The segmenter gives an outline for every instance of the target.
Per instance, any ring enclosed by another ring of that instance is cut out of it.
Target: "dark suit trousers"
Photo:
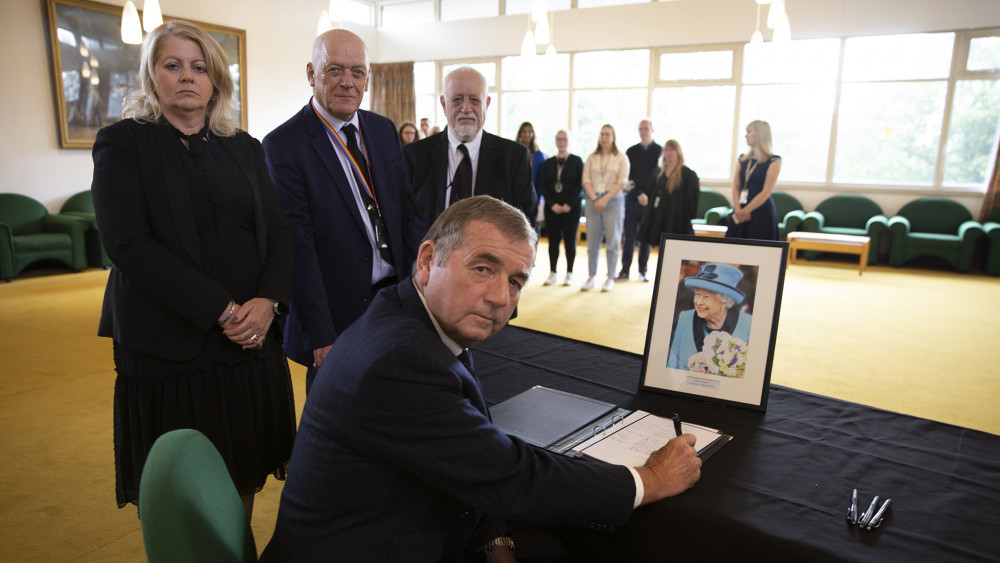
[[[638,228],[646,208],[630,198],[627,198],[623,229],[622,250],[622,261],[621,272],[628,274],[631,266],[634,248],[638,244],[639,250],[637,267],[640,274],[646,274],[648,260],[651,250],[650,244],[637,241]]]

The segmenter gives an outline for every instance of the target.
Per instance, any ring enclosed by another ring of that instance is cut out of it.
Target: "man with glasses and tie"
[[[537,214],[537,197],[531,182],[532,171],[528,151],[523,145],[483,131],[484,118],[491,99],[487,94],[487,82],[484,76],[471,67],[463,66],[452,71],[444,79],[444,93],[440,100],[449,124],[445,130],[404,147],[414,201],[418,212],[429,226],[443,210],[456,201],[474,195],[489,195],[506,202],[521,210],[533,225]]]
[[[311,60],[306,66],[306,75],[314,94],[302,110],[266,136],[263,142],[268,168],[294,237],[294,277],[287,321],[284,328],[284,346],[288,357],[307,367],[307,391],[336,338],[366,310],[377,291],[407,277],[419,243],[426,228],[413,209],[408,196],[408,176],[395,125],[385,117],[359,109],[364,93],[368,90],[370,71],[367,47],[360,37],[342,28],[322,33],[314,42]]]

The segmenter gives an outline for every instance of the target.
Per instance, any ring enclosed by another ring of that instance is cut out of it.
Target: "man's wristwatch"
[[[515,550],[515,546],[513,540],[508,536],[501,536],[494,539],[485,545],[482,550],[485,556],[488,556],[501,547],[508,547],[513,553]]]
[[[277,300],[273,300],[273,312],[275,316],[280,316],[288,314],[288,309],[286,305],[282,303]]]

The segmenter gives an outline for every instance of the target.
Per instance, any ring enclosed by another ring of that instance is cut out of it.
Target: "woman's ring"
[[[255,334],[249,339],[253,342],[256,343],[258,340],[258,336],[259,335]]]

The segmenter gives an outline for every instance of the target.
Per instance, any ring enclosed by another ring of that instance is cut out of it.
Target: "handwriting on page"
[[[664,445],[675,436],[672,421],[656,416],[648,415],[618,430],[586,449],[584,453],[595,458],[612,463],[630,466],[643,466],[650,454]]]
[[[621,426],[615,425],[612,430],[597,436],[580,445],[580,451],[588,456],[611,463],[632,466],[643,466],[652,452],[662,447],[676,436],[672,420],[649,414],[643,411],[636,411],[624,419]],[[696,438],[695,448],[699,454],[708,446],[721,437],[718,430],[693,424],[683,423],[682,428],[683,433],[693,434]]]

